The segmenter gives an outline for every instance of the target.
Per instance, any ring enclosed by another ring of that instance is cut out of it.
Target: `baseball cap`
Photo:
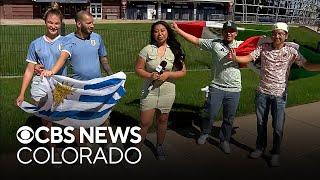
[[[286,23],[280,22],[278,22],[274,24],[272,30],[282,30],[288,33],[288,25]]]
[[[232,29],[236,31],[237,31],[237,27],[235,23],[234,22],[229,20],[230,21],[225,22],[223,25],[223,30],[228,29]]]

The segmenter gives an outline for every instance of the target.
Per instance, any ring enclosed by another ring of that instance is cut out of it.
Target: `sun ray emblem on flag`
[[[99,126],[104,123],[111,113],[113,108],[120,100],[124,96],[126,91],[124,87],[126,79],[126,75],[122,72],[118,72],[118,73],[108,76],[85,81],[78,80],[63,76],[55,75],[49,78],[43,78],[41,82],[40,81],[42,87],[38,93],[41,94],[40,105],[33,105],[27,102],[23,101],[20,107],[24,110],[24,111],[58,124],[65,126],[71,126],[77,128],[82,127],[87,128],[95,126]]]
[[[62,103],[63,103],[64,99],[66,99],[67,95],[73,94],[72,93],[76,90],[73,90],[71,86],[66,83],[63,82],[62,84],[57,83],[55,86],[55,89],[53,91],[53,95],[54,107],[56,107]]]

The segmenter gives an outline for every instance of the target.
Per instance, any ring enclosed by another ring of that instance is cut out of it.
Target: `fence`
[[[121,24],[112,26],[110,25],[106,25],[96,26],[95,31],[103,37],[108,52],[108,56],[112,68],[114,72],[121,71],[130,72],[134,71],[134,65],[139,52],[144,46],[148,44],[150,37],[150,31],[149,33],[150,24]],[[42,36],[45,32],[45,26],[28,26],[24,25],[14,26],[10,26],[0,25],[0,76],[22,76],[26,66],[26,56],[29,44],[38,37]],[[206,69],[213,63],[209,53],[200,50],[190,43],[187,42],[179,36],[177,36],[186,54],[186,61],[187,69],[191,70]],[[290,27],[289,42],[294,40],[301,45],[306,45],[315,50],[320,40],[319,34],[315,33],[308,29],[303,27]],[[255,35],[269,35],[270,33],[271,26],[263,25],[248,24],[244,26],[247,30],[239,32],[237,39],[242,40]],[[66,33],[71,33],[74,29],[74,25],[66,25]],[[133,29],[142,29],[140,30],[131,30]],[[258,29],[258,31],[253,29]]]
[[[42,36],[45,32],[44,26],[0,26],[0,57],[1,61],[0,68],[0,76],[19,76],[23,75],[26,65],[26,56],[29,44],[38,37]],[[114,71],[134,71],[134,64],[139,52],[144,46],[148,44],[150,37],[149,31],[140,31],[124,29],[116,30],[112,30],[105,28],[96,28],[95,32],[101,35],[104,39],[110,61],[111,66]],[[208,68],[209,63],[204,61],[210,59],[209,53],[204,53],[195,48],[192,44],[186,42],[182,39],[179,39],[183,46],[183,48],[186,52],[188,69],[199,69]],[[73,26],[66,26],[66,33],[72,32],[74,28]]]

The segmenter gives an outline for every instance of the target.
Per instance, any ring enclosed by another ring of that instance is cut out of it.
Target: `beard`
[[[82,34],[83,34],[89,35],[93,32],[89,30],[89,29],[82,26],[80,30],[81,30]]]

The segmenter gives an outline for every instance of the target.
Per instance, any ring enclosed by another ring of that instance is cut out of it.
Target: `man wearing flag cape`
[[[203,120],[201,130],[200,136],[197,141],[198,144],[204,144],[206,140],[211,132],[214,118],[216,117],[222,104],[223,108],[223,121],[221,129],[219,133],[220,143],[220,147],[224,153],[231,153],[229,144],[233,123],[240,97],[241,85],[241,75],[238,63],[229,61],[227,56],[231,48],[237,48],[242,42],[235,40],[237,36],[237,25],[232,21],[227,21],[223,26],[222,35],[223,39],[207,39],[199,38],[182,30],[174,21],[172,24],[172,28],[180,35],[188,41],[203,49],[212,53],[213,72],[214,76],[209,88],[208,107],[209,117]]]
[[[290,68],[293,63],[295,63],[299,66],[309,71],[320,71],[320,65],[311,63],[301,56],[295,47],[285,42],[288,39],[289,29],[287,24],[282,22],[278,22],[273,25],[271,38],[273,42],[260,45],[252,52],[248,55],[245,56],[236,54],[236,53],[233,49],[228,56],[229,59],[239,63],[245,63],[259,59],[261,60],[261,66],[260,81],[257,89],[256,96],[257,133],[256,147],[255,151],[251,152],[250,157],[255,159],[261,157],[266,149],[267,145],[267,126],[269,111],[271,111],[273,132],[273,146],[271,152],[270,166],[280,166],[280,150],[284,130],[285,116],[285,110],[287,99],[288,79],[290,72]]]

